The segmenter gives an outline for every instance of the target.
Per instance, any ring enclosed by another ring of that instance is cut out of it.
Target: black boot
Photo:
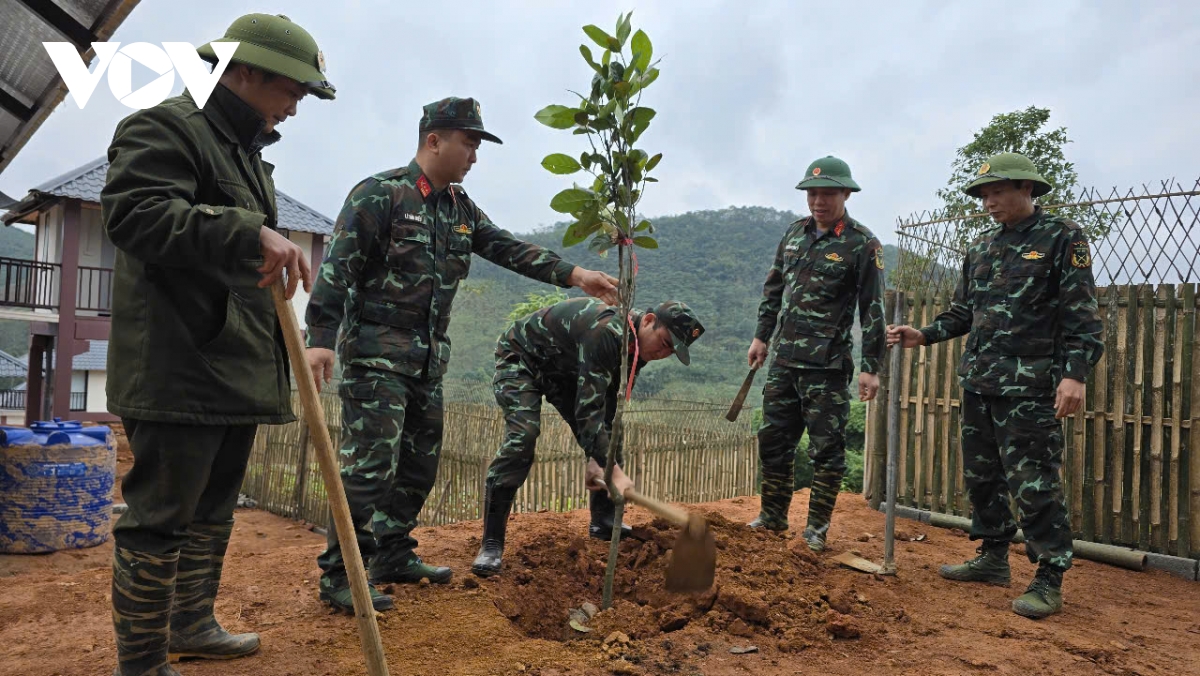
[[[118,666],[113,676],[180,676],[168,663],[168,646],[170,638],[170,620],[179,556],[179,552],[157,555],[133,551],[118,546],[114,548],[112,587],[112,613],[117,649]]]
[[[481,577],[486,577],[499,573],[501,569],[507,524],[516,489],[505,487],[498,487],[490,479],[486,485],[486,501],[483,528],[483,538],[481,547],[471,569],[473,573]]]
[[[181,548],[175,594],[170,623],[171,630],[169,652],[172,660],[188,658],[213,659],[232,659],[252,654],[258,650],[261,641],[256,633],[229,634],[218,622],[213,613],[222,574],[224,557],[227,550],[232,528],[232,523],[217,525],[195,524],[188,529],[189,542]]]
[[[612,535],[616,506],[606,490],[589,491],[589,507],[591,515],[591,520],[588,530],[589,536],[603,540],[610,540]],[[621,538],[628,537],[632,530],[627,524],[621,523]]]

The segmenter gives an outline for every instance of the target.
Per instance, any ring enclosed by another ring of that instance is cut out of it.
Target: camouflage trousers
[[[543,396],[557,409],[578,441],[579,433],[575,417],[575,388],[560,388],[540,382],[533,375],[516,364],[500,359],[493,384],[495,398],[502,410],[505,420],[505,436],[488,470],[487,480],[498,487],[515,490],[523,484],[534,462],[536,443],[541,431],[541,410]],[[596,457],[597,462],[603,467],[607,457]]]
[[[340,454],[343,466],[341,474],[360,552],[366,565],[401,566],[412,560],[417,542],[410,533],[436,479],[443,435],[443,392],[441,379],[426,381],[376,369],[347,366],[339,392],[342,401],[343,427]],[[345,566],[335,528],[330,527],[327,539],[327,549],[317,559],[325,576],[335,581],[345,577]]]
[[[1072,560],[1072,537],[1060,474],[1064,443],[1061,423],[1055,417],[1054,397],[1027,398],[981,395],[963,390],[961,434],[964,480],[973,509],[970,538],[1010,543],[1018,526],[1010,502],[1011,495],[1026,541],[1026,552],[1031,562],[1042,563],[1064,570],[1070,568]]]
[[[810,494],[807,525],[823,536],[827,532],[845,469],[845,429],[849,415],[849,375],[840,371],[796,369],[775,364],[771,366],[764,389],[763,422],[758,434],[760,463],[762,470],[762,519],[773,527],[782,528],[787,526],[788,511],[794,491],[794,472],[796,449],[805,431],[809,434],[809,455],[814,465],[814,476]]]

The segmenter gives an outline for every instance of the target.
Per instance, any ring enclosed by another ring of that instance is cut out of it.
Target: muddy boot
[[[430,583],[439,584],[445,584],[451,580],[453,573],[449,567],[439,566],[434,566],[424,563],[417,555],[410,555],[406,561],[398,565],[381,561],[378,556],[372,563],[370,569],[370,582],[374,584],[396,583],[407,584],[419,583],[423,579],[428,579]]]
[[[820,552],[824,550],[826,541],[826,536],[830,525],[826,524],[821,528],[816,528],[810,524],[805,529],[802,534],[802,538],[811,551],[816,552]]]
[[[589,505],[591,520],[588,529],[588,536],[602,540],[611,540],[614,523],[616,506],[606,490],[589,491]],[[629,536],[632,530],[627,524],[622,523],[620,529],[620,538],[623,539]]]
[[[979,555],[972,559],[961,564],[940,566],[939,575],[945,579],[968,582],[981,582],[1001,586],[1009,586],[1011,574],[1008,559],[1008,543],[999,541],[985,541],[978,549]]]
[[[172,609],[169,653],[172,660],[192,658],[205,659],[232,659],[252,654],[258,650],[260,643],[257,633],[230,634],[217,622],[213,612],[223,568],[223,562],[232,529],[232,523],[221,525],[193,525],[188,529],[189,540],[180,551],[174,601]]]
[[[788,514],[792,500],[793,492],[786,488],[792,485],[792,471],[773,471],[764,467],[763,472],[760,515],[747,525],[753,529],[763,529],[780,532],[788,531]]]
[[[1035,619],[1041,619],[1060,612],[1062,607],[1062,601],[1061,588],[1063,573],[1061,569],[1041,564],[1033,580],[1025,593],[1012,603],[1013,612],[1024,617]]]
[[[840,469],[831,470],[819,469],[815,472],[810,491],[807,523],[802,537],[811,551],[820,552],[824,550],[827,536],[844,472]]]
[[[319,599],[339,611],[350,614],[354,614],[353,596],[346,575],[342,573],[334,576],[323,575],[320,580],[320,588]],[[374,611],[382,612],[394,608],[393,598],[383,594],[370,584],[369,590]]]
[[[171,612],[179,556],[178,552],[158,555],[137,552],[117,546],[114,550],[112,588],[112,613],[119,665],[113,676],[180,676],[168,663],[168,651]]]
[[[501,571],[502,557],[505,541],[507,522],[516,490],[505,487],[497,487],[491,480],[486,483],[486,502],[483,526],[483,539],[481,547],[471,569],[474,574],[481,577],[488,577]]]

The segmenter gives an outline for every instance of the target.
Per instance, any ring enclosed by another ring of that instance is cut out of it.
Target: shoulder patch
[[[1071,248],[1071,263],[1074,268],[1085,269],[1091,266],[1090,246],[1086,240],[1080,240],[1072,243]]]
[[[877,268],[881,271],[885,269],[884,256],[884,251],[882,245],[877,245],[872,252],[872,257]]]

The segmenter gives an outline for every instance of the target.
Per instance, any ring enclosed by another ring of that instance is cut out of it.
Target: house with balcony
[[[111,421],[115,418],[105,410],[106,356],[111,324],[113,266],[116,251],[102,227],[99,199],[109,164],[102,157],[31,189],[27,195],[9,206],[2,218],[5,227],[32,227],[34,236],[33,256],[29,259],[0,257],[0,319],[22,321],[29,327],[28,357],[9,357],[26,366],[23,385],[0,391],[1,407],[20,399],[24,406],[24,419],[31,421],[55,417],[85,421]],[[306,251],[314,270],[319,267],[335,222],[277,189],[280,231]],[[302,327],[308,298],[301,287],[292,300]],[[0,356],[0,374],[17,367]]]

